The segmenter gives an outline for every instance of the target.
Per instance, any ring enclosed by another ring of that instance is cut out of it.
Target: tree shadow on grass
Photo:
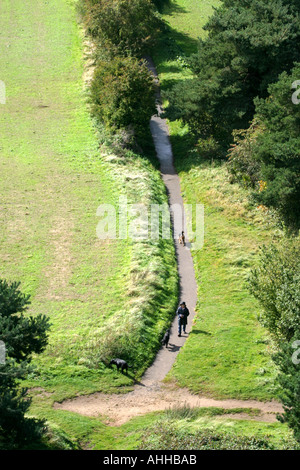
[[[162,4],[162,5],[160,9],[161,12],[167,15],[170,15],[174,13],[188,13],[188,11],[184,7],[179,5],[173,0],[156,0],[155,4],[156,2],[158,5],[158,3]]]
[[[213,158],[201,155],[201,148],[196,152],[195,147],[198,138],[189,131],[176,134],[172,134],[170,138],[174,157],[174,164],[178,173],[183,171],[187,173],[194,168],[208,169],[213,166],[215,168],[223,166],[227,160],[226,155],[226,145],[223,146],[224,150],[220,151],[220,153],[216,153]],[[163,117],[169,118],[172,122],[172,117],[168,115],[168,109]]]
[[[156,51],[159,55],[159,62],[163,63],[176,60],[178,57],[183,56],[187,57],[194,53],[196,53],[198,48],[198,40],[191,37],[187,34],[182,32],[177,31],[169,26],[166,26],[164,31],[161,35],[157,46],[153,52],[154,56]],[[168,70],[162,70],[165,72]]]
[[[190,55],[197,52],[198,48],[198,40],[191,37],[185,33],[177,31],[168,25],[164,25],[163,31],[161,32],[160,37],[155,47],[149,52],[158,68],[158,73],[182,73],[183,67],[182,59],[186,60]],[[184,63],[184,67],[188,65]],[[176,60],[178,64],[177,67]]]

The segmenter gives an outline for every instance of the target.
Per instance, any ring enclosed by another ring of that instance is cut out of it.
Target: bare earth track
[[[132,392],[125,394],[110,394],[96,393],[89,396],[83,396],[54,405],[55,408],[66,410],[89,416],[105,415],[107,424],[115,426],[121,425],[132,418],[146,413],[168,409],[176,406],[205,407],[220,407],[226,409],[245,408],[259,410],[253,419],[269,422],[276,421],[276,414],[282,412],[282,406],[276,402],[265,403],[251,400],[218,400],[191,394],[188,390],[173,388],[162,382],[172,366],[178,353],[188,337],[188,333],[180,337],[177,336],[177,318],[175,318],[171,330],[169,348],[161,348],[153,364],[146,372],[142,378],[140,383],[136,384]],[[166,121],[160,117],[161,109],[160,104],[159,87],[157,87],[157,115],[152,117],[150,127],[161,169],[161,174],[164,181],[169,199],[169,206],[179,204],[183,208],[183,203],[180,188],[180,181],[173,164],[173,158]],[[180,286],[180,299],[185,301],[190,311],[187,332],[191,329],[197,301],[197,288],[192,257],[188,239],[185,247],[178,244],[178,235],[184,228],[181,224],[174,226],[173,220],[173,226]],[[150,58],[147,58],[149,68],[157,78],[154,65]],[[245,413],[235,414],[235,419],[239,418],[250,419],[249,414]]]

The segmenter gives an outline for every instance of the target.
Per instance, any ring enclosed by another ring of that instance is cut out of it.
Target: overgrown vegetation
[[[287,240],[278,246],[271,245],[262,249],[259,264],[253,270],[250,279],[250,287],[253,294],[260,302],[263,308],[263,314],[261,320],[266,328],[270,331],[276,344],[276,352],[273,358],[279,369],[277,380],[280,386],[280,397],[284,407],[284,413],[279,419],[283,422],[287,422],[294,432],[295,438],[300,442],[300,371],[298,355],[299,349],[295,350],[299,346],[300,328],[300,250],[299,239],[294,240]]]
[[[147,432],[143,437],[143,442],[140,448],[141,450],[145,450],[149,449],[154,450],[270,450],[270,446],[267,439],[259,439],[255,438],[231,436],[227,433],[218,433],[207,430],[192,434],[187,431],[174,429],[173,426],[163,423],[159,423],[152,429]]]
[[[259,263],[253,269],[250,278],[250,286],[252,294],[258,299],[263,307],[263,311],[261,317],[262,324],[269,330],[276,342],[285,341],[289,342],[299,334],[300,316],[300,301],[299,290],[300,268],[300,248],[298,239],[293,240],[283,240],[280,244],[265,246],[261,249]]]
[[[111,132],[115,132],[121,129],[126,129],[128,135],[132,130],[132,136],[141,140],[144,134],[148,134],[149,122],[150,118],[156,111],[154,100],[154,91],[153,78],[151,77],[145,64],[141,64],[138,60],[132,57],[117,57],[112,60],[97,63],[97,67],[94,73],[93,80],[91,86],[91,100],[92,114],[106,126]]]
[[[155,9],[154,4],[151,0],[81,0],[80,7],[83,19],[86,26],[86,30],[98,47],[98,52],[102,57],[105,53],[109,56],[118,55],[124,56],[129,56],[133,55],[139,57],[153,46],[158,35],[161,23]]]
[[[278,444],[266,434],[258,436],[254,434],[246,435],[239,435],[238,431],[221,429],[213,429],[212,425],[208,428],[201,429],[201,425],[199,421],[195,421],[198,425],[193,429],[188,426],[188,420],[169,419],[167,416],[160,419],[143,434],[141,443],[138,449],[145,450],[274,450],[278,450]],[[281,439],[279,446],[281,450],[294,450],[298,448],[297,443],[291,438]],[[215,410],[215,414],[221,413],[225,410]],[[204,415],[209,412],[208,410],[204,410]],[[185,423],[184,427],[181,423]]]
[[[96,67],[91,84],[91,106],[93,115],[106,126],[106,131],[110,130],[114,135],[119,129],[128,134],[127,145],[128,147],[131,135],[131,144],[145,142],[144,135],[148,130],[150,117],[155,113],[154,84],[153,78],[146,66],[141,59],[155,43],[162,24],[158,16],[155,6],[151,0],[115,0],[111,1],[103,0],[81,0],[79,10],[86,31],[94,45],[95,50],[94,54]]]
[[[268,90],[269,98],[258,98],[254,99],[255,109],[255,117],[253,122],[230,151],[230,157],[228,167],[229,171],[240,184],[244,184],[253,189],[252,196],[257,203],[277,210],[281,218],[289,228],[296,230],[300,219],[299,205],[300,197],[300,165],[299,161],[300,149],[299,124],[300,120],[300,108],[292,100],[291,86],[300,75],[300,65],[298,64],[292,70],[290,74],[283,72],[279,77],[277,82],[269,86]]]

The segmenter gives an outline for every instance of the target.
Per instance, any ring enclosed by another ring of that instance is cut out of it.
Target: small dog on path
[[[162,344],[164,347],[165,345],[167,349],[169,341],[170,335],[170,329],[168,329],[165,333],[163,338],[162,340]]]
[[[127,373],[129,366],[126,361],[122,359],[116,358],[117,359],[113,359],[110,361],[110,365],[114,365],[113,364],[117,366],[117,370],[121,369],[122,373],[125,371]]]
[[[185,237],[184,232],[183,230],[179,236],[179,244],[183,244],[181,245],[185,246]]]

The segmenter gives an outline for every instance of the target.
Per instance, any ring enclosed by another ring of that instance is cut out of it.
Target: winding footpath
[[[190,313],[188,320],[187,331],[189,331],[194,317],[197,300],[197,286],[195,276],[193,261],[189,247],[189,242],[186,236],[186,246],[179,245],[178,236],[183,229],[186,232],[184,223],[184,209],[180,186],[180,179],[176,172],[173,162],[172,148],[170,143],[168,127],[165,120],[160,117],[162,112],[160,94],[157,78],[156,70],[151,58],[147,58],[148,67],[154,76],[157,83],[156,100],[157,115],[152,116],[150,123],[150,128],[160,166],[161,175],[165,185],[168,197],[169,208],[178,207],[183,216],[182,218],[174,220],[173,212],[170,210],[173,231],[177,262],[177,266],[179,278],[180,301],[185,301]],[[157,355],[153,364],[146,372],[141,382],[146,386],[152,385],[158,383],[163,380],[171,368],[176,358],[188,335],[177,336],[177,318],[174,319],[171,329],[169,346],[168,350],[162,348]]]
[[[191,394],[188,390],[173,388],[169,385],[164,384],[163,381],[174,363],[177,355],[185,342],[191,329],[197,302],[197,287],[192,256],[188,239],[185,247],[178,244],[178,234],[185,228],[177,218],[175,223],[172,211],[170,209],[179,276],[180,294],[180,301],[185,301],[190,313],[188,318],[187,333],[178,338],[177,331],[177,318],[174,319],[171,329],[169,347],[160,349],[155,360],[145,373],[140,382],[135,385],[133,391],[123,395],[115,394],[111,395],[100,393],[80,397],[60,403],[56,403],[53,407],[79,413],[88,416],[106,416],[106,424],[116,426],[121,425],[133,417],[147,413],[185,405],[193,407],[220,407],[228,410],[236,408],[247,409],[251,408],[257,410],[256,416],[252,418],[246,413],[233,414],[234,418],[254,419],[269,422],[276,421],[276,413],[282,412],[282,406],[276,402],[264,403],[252,400],[216,400]],[[156,70],[151,58],[147,58],[147,64],[154,76],[157,84],[156,98],[157,108],[157,114],[151,118],[150,127],[160,165],[161,175],[165,185],[169,201],[169,208],[178,204],[184,215],[183,201],[181,196],[180,181],[173,163],[173,157],[168,128],[165,120],[160,117],[162,110]]]

